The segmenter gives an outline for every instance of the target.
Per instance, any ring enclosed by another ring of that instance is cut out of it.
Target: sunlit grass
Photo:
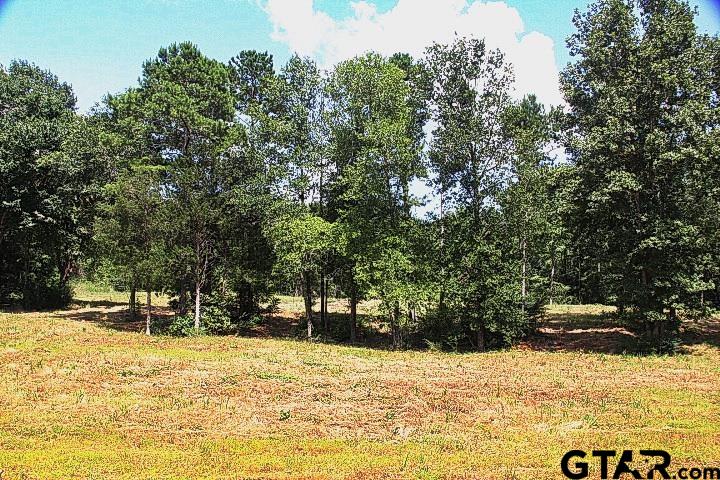
[[[93,306],[99,303],[116,304],[128,304],[130,295],[128,291],[120,291],[114,290],[111,286],[84,281],[78,281],[73,283],[74,302],[76,306]],[[161,293],[153,293],[152,298],[153,305],[164,307],[168,305],[169,297]],[[138,291],[136,295],[136,300],[141,306],[145,306],[146,294],[144,291]]]
[[[685,355],[646,357],[597,353],[536,351],[527,347],[483,354],[452,354],[415,351],[401,352],[277,339],[227,337],[167,338],[115,330],[100,320],[107,306],[86,307],[93,302],[127,302],[125,294],[80,290],[79,309],[61,312],[0,314],[0,466],[4,479],[64,478],[194,478],[411,478],[560,479],[559,458],[568,450],[663,448],[673,454],[673,465],[711,465],[720,459],[720,353],[715,345],[694,345]],[[554,306],[548,315],[600,315],[600,307]],[[285,298],[283,307],[296,308],[295,299]]]

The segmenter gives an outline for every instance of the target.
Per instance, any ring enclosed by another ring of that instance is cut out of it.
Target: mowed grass
[[[416,351],[403,352],[268,338],[214,337],[181,338],[151,337],[117,328],[118,319],[107,320],[128,298],[119,294],[111,299],[85,291],[73,311],[0,314],[0,467],[3,479],[82,478],[92,479],[397,478],[559,479],[559,460],[567,450],[663,448],[673,454],[673,466],[717,465],[720,458],[720,352],[715,341],[690,344],[683,355],[644,357],[602,353],[602,345],[584,350],[572,349],[573,319],[579,318],[581,335],[595,318],[602,325],[603,308],[555,306],[548,315],[548,328],[541,341],[532,341],[512,350],[478,354],[457,354]],[[548,341],[560,329],[564,336]]]

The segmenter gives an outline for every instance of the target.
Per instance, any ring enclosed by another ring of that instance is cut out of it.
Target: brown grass
[[[400,352],[268,338],[214,337],[184,338],[150,337],[117,328],[124,320],[121,299],[108,299],[109,304],[87,304],[105,300],[85,297],[69,312],[0,314],[0,467],[4,479],[75,478],[101,479],[218,478],[411,478],[560,479],[559,460],[566,450],[662,448],[673,454],[673,466],[712,464],[720,459],[720,351],[716,344],[695,342],[684,355],[642,357],[599,353],[608,340],[592,341],[616,326],[608,325],[599,307],[558,307],[552,310],[541,334],[517,349],[481,354]],[[701,328],[717,328],[717,320]]]

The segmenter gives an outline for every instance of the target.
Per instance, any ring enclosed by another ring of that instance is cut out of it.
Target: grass
[[[574,335],[591,337],[603,328],[621,334],[605,323],[602,307],[553,306],[541,335],[512,350],[479,354],[454,354],[412,351],[404,352],[269,338],[215,337],[178,338],[152,337],[119,329],[108,317],[126,301],[128,296],[82,288],[74,310],[37,313],[0,313],[0,467],[3,479],[82,479],[407,478],[560,479],[559,460],[567,450],[661,448],[673,454],[673,466],[717,465],[720,458],[720,352],[716,342],[694,342],[683,355],[643,357],[609,353],[606,341],[578,343]]]

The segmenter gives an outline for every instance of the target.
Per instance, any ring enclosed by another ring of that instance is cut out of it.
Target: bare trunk
[[[136,315],[137,311],[136,308],[137,304],[136,295],[137,290],[135,282],[133,281],[130,292],[129,304],[129,308],[130,318],[132,321],[136,320]]]
[[[326,277],[325,281],[325,285],[324,292],[325,296],[324,301],[324,311],[325,315],[324,324],[326,335],[329,327],[329,312],[328,308],[329,290],[329,282]]]
[[[480,326],[477,331],[476,334],[477,351],[480,352],[484,352],[485,350],[485,334],[484,327]]]
[[[396,302],[394,306],[393,311],[391,315],[391,327],[393,348],[399,348],[402,343],[402,338],[400,330],[399,322],[400,318],[400,312],[399,303]]]
[[[178,303],[177,312],[179,315],[183,315],[187,314],[188,306],[188,288],[186,279],[183,278],[180,282],[180,287],[178,299]]]
[[[445,264],[444,260],[445,256],[444,239],[445,239],[444,218],[444,183],[440,190],[440,266],[440,292],[439,296],[438,309],[441,315],[444,313],[445,295]]]
[[[303,293],[305,308],[305,312],[307,324],[307,332],[308,340],[312,339],[313,318],[312,313],[312,293],[310,279],[308,272],[302,272],[303,289]]]
[[[522,258],[521,277],[521,308],[524,316],[525,310],[525,303],[527,292],[527,254],[526,241],[524,237],[521,241]]]
[[[326,305],[326,294],[327,296],[326,287],[325,276],[323,271],[320,280],[320,321],[323,326],[323,332],[326,336],[328,332],[327,318]]]
[[[195,305],[194,326],[195,330],[200,330],[200,319],[201,297],[201,290],[199,282],[197,282],[195,290]]]
[[[151,290],[148,288],[146,291],[146,327],[145,332],[147,336],[151,335],[151,314],[152,310],[151,295]]]
[[[551,258],[551,267],[549,283],[549,304],[553,306],[554,300],[553,296],[554,292],[554,288],[555,266],[555,256],[554,249]]]
[[[355,343],[357,339],[357,295],[354,286],[351,293],[350,304],[350,339],[351,343]]]
[[[417,314],[416,309],[414,304],[409,303],[407,304],[408,312],[408,324],[410,329],[415,328],[417,325]]]
[[[665,322],[661,321],[654,321],[647,324],[647,332],[649,336],[655,339],[661,339],[665,333]]]

